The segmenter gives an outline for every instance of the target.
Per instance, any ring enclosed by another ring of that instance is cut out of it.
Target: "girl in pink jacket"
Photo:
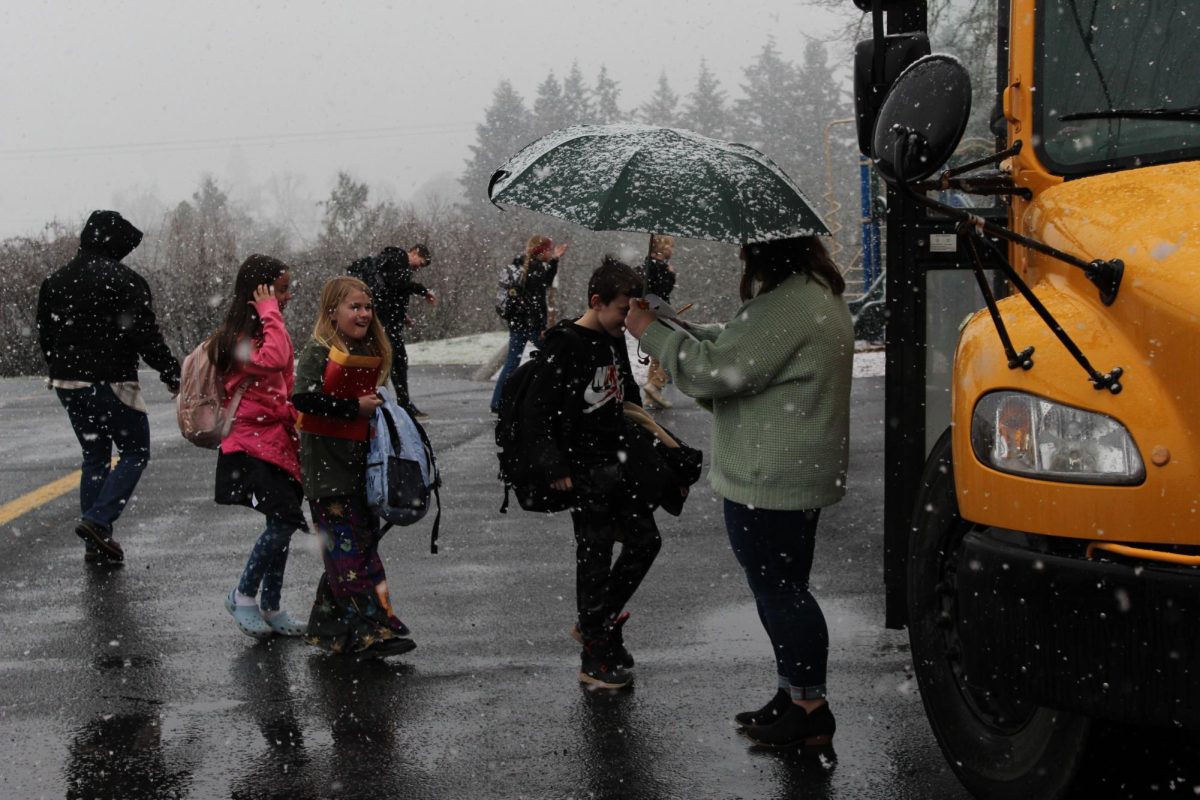
[[[308,529],[301,508],[302,496],[295,412],[290,400],[294,382],[294,352],[281,313],[290,298],[290,276],[287,264],[263,255],[251,255],[239,268],[232,302],[220,327],[207,341],[209,359],[223,375],[226,396],[237,403],[230,432],[220,444],[216,475],[216,503],[248,505],[266,516],[266,526],[252,550],[238,585],[225,598],[225,607],[243,632],[255,638],[304,635],[306,625],[280,610],[281,589],[291,536],[299,528]]]

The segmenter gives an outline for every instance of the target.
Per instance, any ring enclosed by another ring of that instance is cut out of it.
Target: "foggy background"
[[[164,335],[180,357],[211,333],[227,304],[238,265],[251,253],[269,254],[290,264],[295,295],[286,317],[294,341],[306,340],[321,283],[386,246],[427,242],[435,263],[418,275],[443,301],[435,308],[414,302],[410,342],[504,328],[494,309],[497,274],[535,232],[573,244],[558,275],[559,318],[581,314],[587,278],[606,252],[638,265],[647,251],[645,234],[598,233],[521,209],[498,210],[485,197],[487,179],[504,160],[537,137],[571,124],[633,121],[688,129],[760,148],[796,180],[834,233],[827,243],[847,279],[849,299],[862,292],[860,180],[850,81],[854,42],[868,35],[861,13],[847,0],[640,3],[620,0],[600,4],[535,0],[487,6],[451,0],[427,3],[217,2],[185,5],[141,2],[74,3],[54,0],[0,8],[0,108],[0,376],[44,372],[33,316],[40,282],[74,255],[82,222],[93,208],[118,209],[147,235],[126,262],[147,277]],[[694,304],[693,319],[720,320],[737,308],[738,259],[732,246],[681,239],[673,260],[679,275],[673,302]],[[995,0],[930,0],[933,47],[960,55],[982,86],[993,79]]]
[[[136,219],[189,196],[205,173],[213,175],[232,199],[270,211],[269,183],[284,180],[305,207],[286,210],[309,236],[320,218],[315,203],[329,192],[340,169],[369,184],[377,198],[398,200],[453,191],[497,82],[505,78],[530,102],[550,69],[563,79],[574,62],[590,84],[603,64],[620,89],[623,108],[648,100],[661,71],[680,95],[691,90],[702,56],[727,92],[736,91],[744,68],[772,35],[786,58],[800,59],[807,37],[829,39],[850,14],[775,0],[694,3],[681,1],[592,3],[521,0],[514,2],[221,2],[202,3],[48,2],[6,4],[0,14],[3,125],[0,130],[0,237],[37,232],[52,218],[76,225],[94,207],[121,206]]]

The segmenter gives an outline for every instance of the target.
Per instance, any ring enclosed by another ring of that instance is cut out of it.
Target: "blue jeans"
[[[819,509],[778,511],[753,508],[725,499],[724,504],[726,527],[733,551],[744,571],[754,596],[759,616],[775,651],[780,688],[789,688],[794,700],[824,698],[829,641],[827,625],[823,613],[808,587],[814,551]]]
[[[83,389],[56,389],[57,394],[67,413],[82,450],[82,477],[80,485],[80,501],[82,518],[111,532],[113,523],[119,518],[134,490],[150,458],[150,435],[147,415],[123,404],[108,385],[99,383]],[[110,468],[114,443],[120,456],[116,468]]]
[[[502,390],[509,375],[518,367],[527,344],[531,342],[536,344],[539,339],[540,331],[535,328],[517,327],[510,327],[508,351],[505,363],[497,379],[491,401],[491,411],[498,411],[500,407]]]
[[[261,584],[262,594],[259,604],[264,611],[279,610],[283,578],[287,560],[290,540],[297,526],[279,518],[268,516],[265,529],[252,550],[239,583],[238,590],[244,596],[255,597]]]

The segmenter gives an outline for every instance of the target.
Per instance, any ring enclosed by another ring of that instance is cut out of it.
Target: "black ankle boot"
[[[747,711],[736,714],[734,719],[736,724],[741,727],[769,725],[779,719],[792,703],[790,691],[780,687],[774,696],[762,707],[755,711]]]
[[[613,650],[612,657],[613,662],[624,669],[629,670],[635,666],[635,659],[623,643],[623,626],[630,616],[630,612],[624,611],[609,620],[604,624],[604,634]],[[570,631],[570,636],[576,641],[583,644],[584,640],[580,627],[577,622]]]
[[[581,656],[581,665],[578,677],[581,683],[597,688],[608,689],[622,689],[631,683],[632,675],[615,661],[613,648],[606,639],[585,641]]]
[[[747,726],[742,732],[754,743],[765,747],[782,748],[804,745],[806,747],[821,747],[830,745],[836,728],[836,723],[828,704],[824,704],[807,713],[802,707],[793,703],[775,722],[767,725]]]
[[[623,627],[631,615],[628,611],[623,611],[610,621],[606,626],[609,641],[613,651],[613,658],[616,663],[625,669],[631,669],[636,665],[633,656],[624,645],[623,634]]]

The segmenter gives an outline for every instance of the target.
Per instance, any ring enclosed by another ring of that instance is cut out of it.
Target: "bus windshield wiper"
[[[1114,109],[1066,114],[1059,117],[1059,121],[1068,121],[1094,119],[1114,119],[1118,118],[1137,119],[1149,119],[1169,121],[1200,121],[1200,106],[1177,108],[1137,109]]]

